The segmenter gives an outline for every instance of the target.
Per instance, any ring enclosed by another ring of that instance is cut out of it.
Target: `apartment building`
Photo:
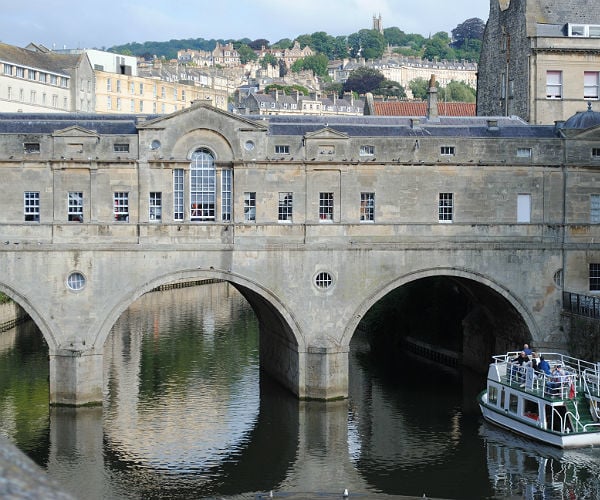
[[[485,31],[479,69],[477,111],[479,115],[516,115],[533,124],[551,124],[557,121],[563,121],[577,112],[585,110],[589,102],[593,103],[600,100],[600,2],[584,0],[490,0],[490,16]]]

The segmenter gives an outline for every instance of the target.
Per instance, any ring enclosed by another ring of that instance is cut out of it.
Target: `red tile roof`
[[[427,101],[374,101],[375,115],[386,116],[426,116],[427,112]],[[476,104],[463,102],[438,102],[438,114],[441,116],[476,116]]]

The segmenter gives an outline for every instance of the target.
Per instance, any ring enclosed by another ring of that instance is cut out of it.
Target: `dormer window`
[[[568,23],[568,37],[600,37],[600,25],[576,24],[572,24]]]

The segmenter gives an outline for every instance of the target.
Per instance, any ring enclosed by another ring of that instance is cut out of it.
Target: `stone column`
[[[305,385],[303,399],[331,400],[346,398],[348,395],[348,348],[344,349],[339,347],[325,347],[309,346],[305,355],[305,373],[301,380],[304,379]]]
[[[50,354],[50,404],[55,405],[77,406],[86,405],[101,405],[103,400],[103,354],[95,349],[79,350],[73,349],[59,349],[55,352]]]

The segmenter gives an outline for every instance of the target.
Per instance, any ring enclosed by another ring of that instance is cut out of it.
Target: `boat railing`
[[[600,399],[600,375],[597,369],[584,369],[582,380],[583,378],[584,389],[588,395]]]

